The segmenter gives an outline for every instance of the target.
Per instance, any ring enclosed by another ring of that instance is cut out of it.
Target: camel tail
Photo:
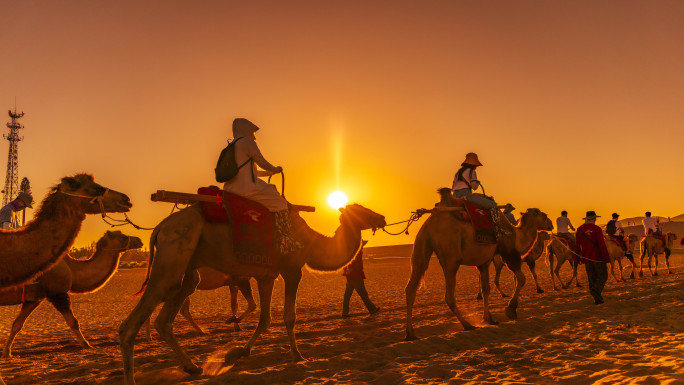
[[[159,231],[159,227],[156,227],[152,233],[150,237],[150,243],[149,258],[147,272],[145,280],[142,285],[138,292],[130,296],[133,297],[137,297],[141,295],[144,291],[146,287],[150,277],[151,268],[154,257],[154,253],[156,244],[157,236]]]

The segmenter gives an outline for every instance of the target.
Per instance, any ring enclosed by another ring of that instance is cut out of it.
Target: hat
[[[25,192],[20,192],[17,197],[17,199],[20,199],[28,208],[32,208],[33,198],[31,195]]]
[[[466,154],[466,157],[463,163],[464,164],[466,164],[476,166],[482,166],[482,164],[478,159],[478,157],[476,153],[470,153]]]
[[[583,219],[594,219],[599,217],[601,217],[596,215],[595,211],[587,211],[586,213],[586,217],[582,218]]]
[[[617,219],[619,216],[619,214],[615,213],[613,213],[612,216],[612,218]]]

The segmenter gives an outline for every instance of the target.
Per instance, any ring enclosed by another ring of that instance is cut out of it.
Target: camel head
[[[125,235],[120,231],[107,231],[103,236],[97,243],[97,248],[103,248],[113,250],[119,250],[122,252],[129,250],[138,249],[143,247],[143,243],[141,239],[137,237]]]
[[[539,231],[538,234],[537,242],[539,242],[543,243],[551,239],[549,232],[545,231]]]
[[[530,226],[538,230],[548,231],[552,231],[554,227],[553,226],[552,221],[548,218],[547,214],[536,208],[532,208],[521,214],[520,223],[521,227]]]
[[[627,239],[627,249],[629,250],[633,250],[638,245],[639,241],[639,236],[638,236],[635,234],[630,234],[626,237]]]
[[[53,190],[53,191],[62,193],[80,202],[84,210],[88,214],[96,214],[104,212],[128,212],[132,206],[129,197],[124,194],[97,184],[91,175],[87,174],[78,174],[72,177],[64,177],[58,185]]]
[[[343,224],[347,223],[359,228],[362,230],[369,229],[376,230],[385,227],[386,225],[385,217],[377,213],[358,204],[350,204],[344,208],[340,208],[339,211],[341,212],[340,221]]]
[[[668,232],[667,235],[667,239],[668,243],[671,242],[677,241],[677,236],[676,234],[672,232]]]

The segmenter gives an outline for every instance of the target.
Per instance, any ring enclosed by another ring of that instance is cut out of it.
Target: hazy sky
[[[337,227],[337,213],[326,205],[327,194],[339,188],[351,199],[385,215],[389,223],[406,219],[417,208],[434,206],[437,187],[449,186],[466,152],[477,152],[485,166],[477,170],[487,193],[520,209],[539,207],[554,218],[565,208],[576,225],[586,210],[596,210],[604,219],[615,210],[625,218],[650,210],[656,215],[673,216],[684,212],[681,201],[684,131],[684,3],[676,1],[591,1],[270,1],[113,1],[0,1],[0,108],[24,110],[25,140],[19,144],[20,177],[29,177],[38,201],[61,177],[84,171],[94,174],[96,182],[129,194],[134,204],[130,217],[144,226],[154,226],[170,212],[171,204],[150,202],[149,195],[158,189],[193,192],[200,186],[214,184],[213,171],[218,154],[231,136],[230,123],[236,117],[246,117],[261,127],[257,140],[268,161],[285,169],[287,198],[294,203],[318,206],[315,214],[303,214],[311,226],[328,235]],[[76,244],[80,246],[98,238],[108,227],[95,216],[86,221]],[[417,224],[409,236],[366,235],[371,246],[413,242]],[[6,159],[7,141],[1,141],[0,159]],[[124,231],[147,239],[149,232]]]

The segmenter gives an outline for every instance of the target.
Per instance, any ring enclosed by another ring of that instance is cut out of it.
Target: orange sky
[[[0,25],[0,107],[24,110],[25,140],[19,144],[20,177],[29,177],[37,200],[62,176],[88,171],[102,184],[129,194],[134,204],[131,217],[144,226],[153,226],[168,214],[171,204],[150,202],[149,195],[158,189],[193,192],[199,186],[212,184],[215,161],[230,134],[230,121],[244,116],[262,127],[257,140],[267,160],[286,169],[286,195],[291,202],[318,206],[316,214],[304,214],[311,226],[329,235],[337,225],[337,213],[326,205],[326,196],[335,189],[345,190],[351,199],[387,216],[388,223],[407,219],[413,209],[432,206],[437,199],[436,188],[449,185],[465,153],[474,150],[486,166],[477,171],[488,193],[519,208],[540,207],[554,219],[565,208],[576,225],[590,208],[606,218],[614,210],[629,218],[650,210],[656,215],[673,216],[684,212],[680,199],[684,181],[677,173],[684,164],[684,116],[681,112],[684,96],[684,3],[672,1],[527,1],[332,2],[118,1],[0,2],[3,21]],[[95,216],[86,221],[76,244],[82,245],[98,238],[108,227]],[[412,242],[419,225],[408,236],[366,235],[372,246]],[[0,159],[6,159],[7,141],[0,142]],[[147,238],[149,232],[124,231]]]

